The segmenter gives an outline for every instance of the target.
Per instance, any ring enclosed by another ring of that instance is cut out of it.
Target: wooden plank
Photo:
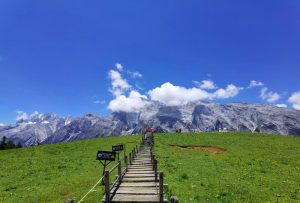
[[[138,173],[140,174],[132,174],[126,173],[124,177],[126,178],[127,177],[153,177],[155,176],[154,172],[153,174],[142,173],[144,174]]]
[[[155,182],[122,182],[120,186],[121,187],[158,187],[159,185],[159,183]]]
[[[141,178],[123,178],[123,180],[121,181],[126,182],[155,182],[155,181],[154,177],[145,177]]]
[[[134,195],[120,194],[116,194],[113,198],[111,202],[113,203],[118,202],[129,203],[137,203],[141,202],[148,203],[158,203],[159,201],[159,196],[157,195]]]
[[[116,193],[117,194],[127,194],[138,195],[145,194],[143,195],[148,195],[152,194],[153,195],[158,194],[158,188],[154,187],[119,187],[119,188]]]
[[[144,167],[142,166],[131,166],[127,169],[131,170],[129,169],[142,169],[151,170],[154,168],[151,166]]]
[[[156,174],[152,171],[149,171],[142,170],[138,171],[129,171],[125,174],[154,174],[152,175]]]

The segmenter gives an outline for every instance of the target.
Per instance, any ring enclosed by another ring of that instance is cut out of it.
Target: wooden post
[[[132,155],[133,154],[129,153],[129,160],[130,166],[132,163]]]
[[[75,203],[73,199],[68,199],[63,202],[65,203]]]
[[[124,162],[125,160],[126,173],[128,170],[128,158],[126,154],[124,158],[125,159]]]
[[[163,179],[163,172],[160,172],[159,175],[159,191],[160,199],[160,203],[163,203],[164,202],[164,198],[163,185],[164,180]]]
[[[172,196],[170,199],[170,203],[179,203],[179,201],[177,197],[176,196]]]
[[[152,155],[152,160],[153,170],[155,170],[155,162],[154,164],[155,160],[155,155]]]
[[[119,179],[119,183],[121,183],[122,177],[121,163],[121,161],[119,161],[118,164],[118,173]]]
[[[158,181],[157,176],[158,175],[157,168],[157,160],[154,160],[154,166],[155,178],[155,182],[157,182]]]
[[[136,144],[136,151],[138,154],[138,146]]]
[[[105,171],[104,176],[105,192],[105,203],[110,203],[110,191],[109,176],[109,171]]]

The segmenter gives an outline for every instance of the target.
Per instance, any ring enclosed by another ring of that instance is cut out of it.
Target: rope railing
[[[104,195],[105,193],[103,200],[105,203],[110,203],[122,181],[123,177],[126,173],[128,170],[128,166],[131,165],[137,154],[141,149],[142,147],[146,145],[145,141],[143,139],[139,146],[135,146],[129,154],[128,158],[126,154],[124,158],[125,166],[123,170],[122,171],[121,161],[120,161],[109,170],[104,171],[104,176],[100,178],[94,186],[77,202],[81,203],[95,188],[101,181],[104,183]],[[158,182],[158,185],[156,187],[158,191],[159,198],[159,202],[164,202],[164,194],[163,190],[164,184],[164,176],[163,172],[158,172],[157,165],[157,161],[154,154],[153,153],[153,147],[154,139],[150,145],[150,155],[152,166],[155,176],[155,182]],[[111,185],[110,183],[110,174],[111,174],[117,169],[117,173],[116,177],[117,177]],[[178,203],[178,201],[176,197],[172,197],[170,202]]]
[[[103,175],[92,188],[78,201],[78,203],[82,202],[94,189],[103,179],[104,177]]]
[[[121,177],[125,174],[128,169],[128,161],[127,154],[124,158],[125,163],[125,167],[122,172],[121,167],[121,161],[120,161],[115,165],[108,171],[104,171],[106,172],[108,176],[116,170],[118,167],[118,174],[116,179],[113,183],[111,187],[109,185],[109,177],[108,177],[108,181],[105,181],[105,172],[104,174],[96,183],[79,201],[77,202],[79,203],[83,202],[86,197],[92,192],[93,192],[96,186],[100,184],[100,182],[103,182],[103,180],[105,185],[106,185],[105,189],[105,193],[107,193],[107,189],[108,189],[109,193],[121,180]],[[130,154],[134,154],[134,153],[137,148],[137,146],[135,146]],[[134,157],[136,155],[132,156],[131,157],[131,162]],[[107,183],[108,183],[108,187],[107,188]]]

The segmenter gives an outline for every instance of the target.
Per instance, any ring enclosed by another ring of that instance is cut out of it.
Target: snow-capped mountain
[[[22,120],[13,125],[3,126],[0,129],[0,138],[5,136],[9,139],[20,143],[25,146],[34,145],[41,143],[44,144],[60,142],[64,142],[89,138],[110,136],[134,134],[142,132],[145,128],[150,127],[156,129],[156,132],[174,132],[176,128],[180,128],[184,131],[217,131],[225,128],[229,131],[254,132],[268,133],[288,135],[300,135],[300,111],[286,108],[282,108],[271,105],[265,105],[238,103],[222,104],[197,102],[199,103],[191,103],[181,106],[167,106],[157,102],[152,102],[139,112],[115,112],[106,117],[101,117],[96,115],[90,114],[77,118],[63,118],[59,117],[54,114],[39,114],[32,117],[28,120]]]
[[[0,128],[0,138],[4,136],[16,143],[19,143],[25,146],[37,145],[41,143],[59,129],[65,126],[66,121],[71,118],[61,118],[54,114],[46,113],[48,114],[36,114],[25,120],[24,119],[16,121],[16,124],[4,126],[5,127]]]

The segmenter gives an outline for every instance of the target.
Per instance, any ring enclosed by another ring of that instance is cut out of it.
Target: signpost
[[[116,153],[117,152],[112,151],[114,152],[106,151],[98,151],[97,154],[97,161],[98,159],[101,163],[101,160],[108,161],[115,161]]]
[[[118,158],[118,162],[119,160],[119,155],[120,151],[123,151],[124,149],[124,157],[125,155],[125,145],[121,144],[121,145],[112,146],[112,150],[113,152],[117,152]]]
[[[103,166],[103,175],[104,175],[106,167],[107,166],[113,161],[115,161],[116,156],[116,152],[106,151],[100,151],[100,149],[97,153],[97,155],[96,159],[100,161],[100,162]],[[102,184],[104,183],[103,181]]]

